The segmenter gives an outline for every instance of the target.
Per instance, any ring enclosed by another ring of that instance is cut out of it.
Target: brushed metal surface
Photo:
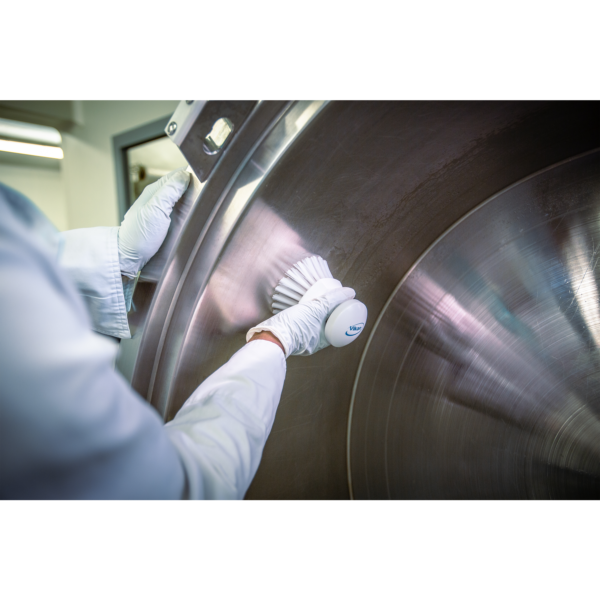
[[[178,144],[181,151],[190,164],[193,164],[195,173],[201,183],[205,182],[220,159],[224,150],[233,140],[256,105],[257,101],[210,101],[204,103],[200,112],[183,140]],[[222,150],[210,154],[205,151],[204,144],[206,138],[216,121],[221,118],[227,118],[232,125],[233,129]]]
[[[355,498],[600,498],[600,228],[600,151],[546,170],[497,195],[458,223],[424,255],[391,296],[372,332],[359,369],[351,412],[348,448],[350,483]]]
[[[285,386],[275,423],[247,498],[348,498],[347,442],[349,410],[358,367],[379,314],[389,314],[388,299],[422,254],[463,216],[489,198],[534,173],[600,146],[597,103],[515,102],[331,102],[298,126],[298,119],[289,119],[291,130],[286,132],[286,117],[308,103],[260,103],[206,183],[156,291],[134,372],[133,385],[169,420],[197,385],[242,346],[247,328],[269,316],[269,297],[284,268],[312,253],[326,258],[334,276],[353,288],[369,308],[370,319],[362,336],[344,349],[329,348],[312,357],[290,357]],[[380,439],[373,446],[370,416],[363,411],[363,386],[372,375],[370,392],[383,407],[379,417],[395,431],[395,421],[384,421],[389,378],[399,373],[396,350],[377,361],[373,342],[363,362],[353,409],[350,452],[354,497],[516,497],[508,473],[495,476],[502,481],[494,487],[478,474],[458,491],[445,481],[466,466],[461,453],[436,467],[447,479],[429,474],[409,493],[388,493]],[[458,427],[467,439],[480,434],[475,421],[441,412],[432,435],[448,436]],[[428,455],[401,455],[404,463],[420,464]],[[253,163],[259,167],[255,179],[241,176]],[[261,166],[271,151],[278,155],[265,171]],[[501,459],[490,467],[492,472],[506,468]],[[270,151],[263,145],[277,129]],[[405,436],[412,423],[401,421]],[[422,451],[419,445],[411,445],[410,452]]]

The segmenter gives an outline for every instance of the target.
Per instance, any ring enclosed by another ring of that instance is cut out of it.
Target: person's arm
[[[282,351],[285,356],[285,349],[281,342],[280,342],[278,338],[269,331],[262,331],[253,334],[248,342],[262,340],[271,342],[277,345]]]
[[[247,335],[250,342],[196,389],[171,423],[164,427],[157,413],[112,368],[116,344],[91,331],[88,312],[68,277],[57,267],[51,247],[39,242],[34,220],[22,218],[19,209],[26,200],[19,194],[0,186],[0,278],[12,285],[0,286],[0,379],[2,386],[0,393],[0,497],[13,498],[242,498],[253,478],[274,419],[285,376],[285,355],[314,352],[318,347],[326,316],[344,297],[322,298],[288,309],[257,327],[261,339],[252,341],[253,330]],[[282,347],[272,341],[269,336],[275,336]]]
[[[187,172],[179,170],[168,174],[146,188],[130,209],[119,227],[99,227],[71,230],[61,233],[60,264],[78,289],[86,304],[92,320],[93,329],[100,333],[119,338],[131,338],[126,314],[130,307],[134,282],[137,274],[160,247],[168,231],[173,205],[184,193],[189,183],[190,176]]]
[[[278,344],[264,340],[256,340],[249,343],[233,355],[229,361],[204,381],[184,404],[172,421],[165,426],[171,440],[176,447],[183,462],[187,481],[187,497],[192,498],[242,499],[254,477],[259,465],[265,444],[272,427],[283,387],[286,370],[285,356]]]
[[[355,296],[353,289],[339,288],[305,304],[299,304],[281,312],[247,332],[247,344],[224,365],[202,383],[186,402],[166,428],[183,461],[187,483],[187,493],[190,498],[243,498],[258,468],[266,441],[272,427],[283,387],[286,369],[286,357],[293,355],[309,355],[329,345],[324,335],[325,321],[337,305]]]

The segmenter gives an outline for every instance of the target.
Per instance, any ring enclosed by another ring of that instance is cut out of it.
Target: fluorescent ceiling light
[[[60,132],[55,128],[5,119],[0,119],[0,137],[6,137],[31,142],[36,142],[42,144],[59,145],[62,141]]]
[[[6,140],[0,139],[0,151],[36,156],[58,159],[63,159],[64,155],[62,150],[60,147],[40,145]]]

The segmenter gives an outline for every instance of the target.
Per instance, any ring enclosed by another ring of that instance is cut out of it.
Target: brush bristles
[[[312,256],[296,263],[287,271],[285,275],[277,284],[273,298],[272,311],[276,313],[298,303],[302,297],[314,283],[321,279],[333,277],[326,261],[319,256]]]

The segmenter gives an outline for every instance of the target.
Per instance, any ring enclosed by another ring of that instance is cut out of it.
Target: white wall
[[[0,163],[0,181],[25,194],[48,216],[58,229],[62,230],[86,227],[119,225],[115,165],[112,149],[113,136],[172,114],[177,106],[179,101],[83,101],[77,103],[81,125],[77,125],[69,134],[62,132],[64,156],[59,168],[55,170]]]
[[[170,116],[178,105],[178,101],[85,101],[81,103],[83,125],[75,128],[71,133],[63,135],[63,148],[65,155],[61,165],[66,202],[67,218],[69,229],[102,225],[109,226],[119,225],[114,158],[112,152],[112,137],[131,129],[165,116]]]
[[[67,207],[64,187],[60,169],[53,169],[37,168],[17,165],[0,163],[0,181],[22,193],[34,202],[46,215],[60,231],[68,230]]]

